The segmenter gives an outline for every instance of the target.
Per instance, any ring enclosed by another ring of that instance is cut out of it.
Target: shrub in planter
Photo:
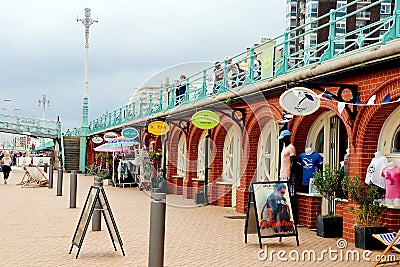
[[[387,230],[383,223],[383,217],[386,211],[386,207],[382,205],[379,200],[380,197],[377,191],[377,187],[371,184],[369,185],[364,184],[358,176],[353,178],[345,177],[343,184],[343,188],[348,192],[350,199],[354,201],[357,204],[349,209],[354,213],[356,225],[355,226],[355,245],[357,248],[370,249],[381,249],[385,247],[381,242],[372,237],[372,234],[386,233]]]
[[[342,237],[343,233],[343,218],[334,214],[335,197],[335,193],[341,186],[341,179],[343,173],[341,169],[332,169],[329,165],[325,165],[323,171],[317,171],[314,175],[314,186],[323,197],[327,199],[328,203],[328,214],[323,216],[317,216],[317,234],[318,236],[330,238],[335,237]]]

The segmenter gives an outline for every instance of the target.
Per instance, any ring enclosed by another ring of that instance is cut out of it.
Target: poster
[[[256,182],[252,184],[254,194],[256,211],[260,232],[261,237],[288,236],[297,235],[292,212],[289,194],[288,185],[286,182]]]

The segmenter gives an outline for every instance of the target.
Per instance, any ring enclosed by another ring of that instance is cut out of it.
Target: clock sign
[[[284,92],[280,97],[279,101],[282,108],[286,111],[294,115],[303,116],[311,114],[318,110],[320,106],[320,98],[311,90],[307,88],[303,87],[294,87]]]

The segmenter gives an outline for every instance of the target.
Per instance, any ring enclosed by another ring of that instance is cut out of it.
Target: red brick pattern
[[[321,208],[322,199],[321,197],[311,196],[307,196],[299,195],[297,196],[296,197],[296,202],[298,209],[298,223],[307,227],[310,229],[315,229],[316,227],[316,216],[320,215],[322,211]]]

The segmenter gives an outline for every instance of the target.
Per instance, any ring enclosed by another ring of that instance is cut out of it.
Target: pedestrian
[[[6,151],[5,150],[3,159],[1,160],[2,170],[4,178],[4,184],[7,184],[7,180],[9,176],[11,169],[12,161],[10,155],[8,151]]]
[[[183,73],[180,77],[179,83],[178,87],[176,91],[176,106],[180,104],[185,98],[186,88],[186,77]]]

